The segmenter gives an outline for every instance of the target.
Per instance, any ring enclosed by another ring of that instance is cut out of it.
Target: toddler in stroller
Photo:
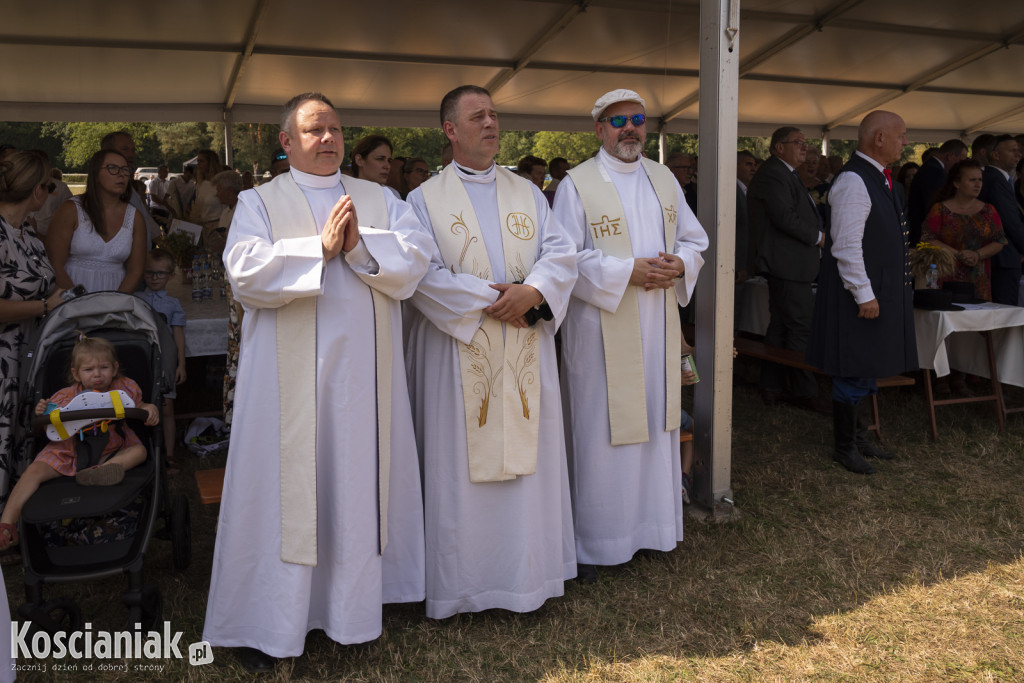
[[[109,439],[100,456],[99,464],[76,472],[75,436],[48,443],[24,473],[13,490],[0,518],[0,551],[5,550],[18,541],[17,523],[25,503],[43,482],[62,476],[74,476],[78,484],[106,486],[115,485],[124,480],[124,472],[143,463],[147,457],[145,448],[128,425],[119,425],[109,431]],[[143,402],[140,388],[134,381],[119,374],[119,367],[113,345],[105,339],[81,334],[71,353],[71,378],[74,384],[59,391],[47,401],[40,400],[35,409],[36,415],[43,415],[50,403],[62,409],[80,393],[122,391],[132,399],[136,407],[146,412],[146,426],[155,426],[159,420],[159,410],[155,405]]]

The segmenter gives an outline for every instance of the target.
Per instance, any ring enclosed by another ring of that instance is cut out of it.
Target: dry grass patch
[[[595,586],[567,585],[564,598],[551,600],[538,612],[521,615],[496,611],[458,616],[439,622],[425,619],[422,605],[385,606],[383,637],[363,646],[339,646],[319,631],[308,636],[305,656],[283,662],[267,680],[438,681],[724,681],[1024,680],[1024,558],[1024,416],[1010,418],[1007,434],[997,434],[991,410],[980,405],[941,409],[940,442],[932,446],[926,439],[927,418],[919,387],[882,393],[883,426],[899,459],[878,465],[878,475],[854,476],[830,462],[831,420],[787,407],[764,408],[755,390],[739,387],[734,401],[733,490],[743,518],[721,525],[686,522],[686,540],[671,554],[637,558],[626,565],[603,570]],[[187,573],[171,572],[169,545],[155,540],[147,558],[148,578],[162,587],[166,616],[188,643],[201,635],[218,507],[193,504],[195,558]],[[48,587],[47,596],[73,595],[97,628],[120,628],[124,613],[117,601],[123,581]],[[251,681],[227,650],[217,650],[215,664],[197,669],[176,661],[150,680]],[[7,568],[5,578],[12,607],[21,603],[21,572]],[[194,495],[189,471],[176,484]],[[73,680],[48,674],[23,680]],[[112,675],[98,680],[143,680]],[[1024,404],[1024,393],[1010,397]]]

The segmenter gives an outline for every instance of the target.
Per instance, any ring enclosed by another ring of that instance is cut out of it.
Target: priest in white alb
[[[307,632],[319,628],[338,643],[360,643],[382,634],[382,603],[419,601],[424,598],[422,498],[401,339],[401,299],[409,297],[428,266],[430,244],[409,207],[373,183],[339,176],[345,148],[338,116],[328,99],[317,92],[294,97],[284,108],[280,138],[292,170],[240,195],[223,257],[235,298],[245,307],[232,427],[203,638],[215,646],[238,647],[241,663],[254,672],[272,668],[274,658],[301,655]]]
[[[597,565],[615,565],[629,561],[638,549],[671,551],[683,537],[679,428],[680,424],[680,324],[677,305],[688,303],[703,262],[701,254],[708,246],[708,238],[684,199],[682,189],[668,168],[642,157],[646,131],[645,102],[631,90],[615,90],[599,98],[592,111],[596,133],[602,144],[599,154],[568,172],[556,191],[553,212],[576,242],[579,274],[562,331],[562,377],[566,408],[577,554],[581,579],[594,580]]]
[[[494,608],[525,612],[539,608],[548,598],[563,595],[563,581],[575,576],[572,523],[554,336],[565,311],[576,275],[575,247],[551,213],[537,186],[493,163],[498,149],[498,119],[489,92],[476,86],[461,86],[446,95],[441,104],[441,125],[453,146],[454,162],[410,194],[409,201],[435,244],[429,269],[408,305],[407,355],[418,445],[423,459],[426,543],[426,612],[431,619]]]

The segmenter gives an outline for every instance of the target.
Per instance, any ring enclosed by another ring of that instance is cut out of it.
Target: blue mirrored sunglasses
[[[634,127],[638,127],[644,124],[646,119],[645,114],[639,113],[631,116],[621,115],[600,118],[599,122],[609,122],[613,128],[620,128],[624,127],[627,121],[630,121]]]

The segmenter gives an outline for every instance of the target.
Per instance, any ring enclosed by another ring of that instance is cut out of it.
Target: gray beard
[[[638,159],[643,149],[643,145],[641,141],[637,140],[624,140],[616,142],[612,155],[624,162],[632,162]]]

